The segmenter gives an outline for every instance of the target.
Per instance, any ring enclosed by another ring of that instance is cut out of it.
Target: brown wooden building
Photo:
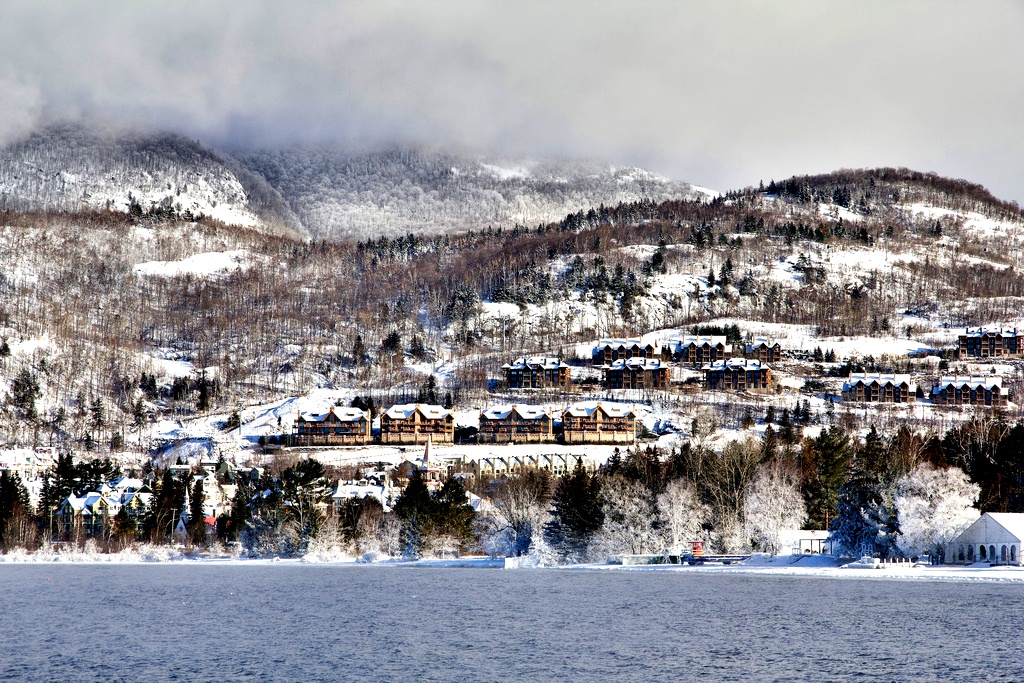
[[[538,443],[551,442],[555,440],[553,427],[554,419],[548,410],[542,407],[518,405],[503,405],[481,410],[477,440],[481,443]]]
[[[604,381],[606,389],[654,389],[667,390],[670,385],[670,369],[659,360],[651,360],[643,358],[631,358],[626,360],[621,359],[604,368]]]
[[[763,363],[776,363],[782,359],[782,351],[779,342],[773,342],[766,338],[755,338],[751,344],[746,345],[746,358],[755,359]]]
[[[705,388],[713,390],[750,390],[759,391],[770,390],[774,388],[771,369],[760,361],[744,359],[731,359],[716,362],[702,367]]]
[[[454,439],[454,417],[452,412],[440,406],[425,404],[402,404],[393,406],[381,415],[381,442],[385,444],[425,444],[429,439],[434,443],[451,443]]]
[[[916,386],[911,382],[910,375],[904,374],[894,374],[852,373],[846,383],[844,383],[842,392],[844,400],[860,402],[906,403],[916,401]]]
[[[566,387],[570,386],[570,367],[555,357],[539,357],[524,357],[518,358],[502,366],[506,386],[511,389]]]
[[[369,414],[357,408],[331,407],[326,413],[299,413],[293,425],[291,444],[295,446],[315,446],[360,445],[369,443],[371,439],[371,422]]]
[[[593,365],[598,366],[610,365],[618,359],[641,358],[652,359],[657,357],[660,353],[659,347],[651,343],[644,343],[639,337],[629,339],[602,339],[592,351],[592,359]]]
[[[636,439],[637,424],[636,415],[631,405],[619,403],[587,401],[567,406],[562,415],[564,441],[568,444],[597,443],[598,444],[633,443]]]
[[[687,336],[682,339],[670,340],[669,344],[673,350],[673,357],[677,362],[697,367],[707,364],[731,358],[733,353],[733,346],[727,342],[727,337],[720,335],[705,335],[703,336]]]
[[[963,357],[996,358],[1000,357],[1019,356],[1024,352],[1024,344],[1016,328],[1010,329],[989,329],[981,328],[974,330],[966,328],[965,333],[960,335],[958,339],[958,356]]]
[[[967,405],[1006,406],[1008,402],[1008,392],[1003,391],[1001,378],[993,376],[982,376],[960,377],[942,377],[930,392],[933,403],[943,405]]]

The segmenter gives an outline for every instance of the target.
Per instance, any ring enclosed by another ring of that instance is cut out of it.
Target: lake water
[[[1020,635],[1024,588],[1019,585],[847,580],[690,572],[555,571],[281,564],[197,565],[0,565],[0,681],[588,681],[948,681],[1021,680],[1024,672]]]

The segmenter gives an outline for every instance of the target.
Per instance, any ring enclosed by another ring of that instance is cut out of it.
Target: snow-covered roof
[[[651,346],[655,345],[650,343],[645,343],[639,338],[630,338],[626,339],[620,338],[610,338],[608,339],[602,339],[597,343],[597,348],[613,347],[614,348],[625,348],[633,346],[638,346],[642,347]]]
[[[662,367],[661,361],[656,359],[650,359],[633,357],[628,359],[619,359],[611,363],[608,369],[617,370],[622,370],[627,368],[637,370],[656,370]]]
[[[401,404],[390,407],[384,414],[390,419],[403,420],[410,419],[417,410],[427,419],[442,419],[453,415],[450,411],[438,405],[422,404]]]
[[[1024,542],[1024,513],[984,513],[983,518],[987,516],[1011,534]]]
[[[765,337],[756,337],[750,344],[746,345],[746,350],[749,352],[754,350],[759,347],[763,346],[770,347],[779,346],[778,342],[773,342],[769,339]]]
[[[669,343],[677,347],[693,345],[700,346],[707,345],[712,346],[723,345],[729,348],[732,346],[727,343],[727,337],[723,335],[689,335],[679,339],[669,340]]]
[[[911,376],[908,374],[892,374],[870,373],[851,373],[848,380],[843,386],[844,390],[848,389],[859,382],[866,384],[878,383],[883,386],[889,384],[896,386],[904,384],[911,386]]]
[[[967,327],[964,336],[971,337],[994,336],[999,336],[1008,338],[1012,337],[1016,337],[1018,333],[1016,328],[978,328],[974,330]]]
[[[560,362],[557,357],[537,356],[521,357],[503,365],[502,369],[524,369],[528,367],[536,369],[551,370],[570,367],[566,363]]]
[[[720,360],[703,366],[702,370],[707,371],[741,370],[746,371],[757,371],[763,369],[770,369],[769,366],[756,359],[731,359],[727,360]]]
[[[502,405],[490,407],[481,411],[481,419],[498,420],[505,420],[514,411],[523,419],[530,420],[542,418],[549,415],[548,410],[542,407],[536,406],[516,405]]]
[[[624,417],[630,414],[634,414],[633,406],[629,404],[618,403],[599,401],[583,401],[571,405],[566,408],[563,414],[567,414],[576,417],[589,417],[599,409],[610,417]]]
[[[933,388],[932,393],[938,393],[943,390],[952,386],[961,387],[965,386],[974,389],[980,388],[984,389],[1001,388],[1002,384],[1002,378],[998,376],[951,376],[949,377],[942,377],[937,385]]]
[[[109,483],[110,488],[117,491],[137,491],[145,486],[145,484],[141,479],[126,477],[121,477],[121,478],[113,480]]]
[[[342,422],[354,422],[368,418],[367,413],[360,409],[352,407],[341,407],[333,406],[326,412],[321,413],[305,412],[300,412],[299,416],[299,420],[305,422],[321,422],[328,418],[329,415],[333,414]]]

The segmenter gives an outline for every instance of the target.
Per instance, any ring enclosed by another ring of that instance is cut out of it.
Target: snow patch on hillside
[[[153,261],[136,264],[133,269],[136,274],[145,276],[168,277],[179,277],[184,275],[203,276],[213,276],[236,270],[246,270],[252,265],[248,258],[248,252],[243,249],[227,251],[199,253],[177,261]]]

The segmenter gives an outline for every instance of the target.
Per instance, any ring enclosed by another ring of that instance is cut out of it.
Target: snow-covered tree
[[[614,553],[647,554],[661,551],[662,541],[657,529],[657,517],[649,489],[638,482],[619,477],[613,477],[606,481],[603,492],[604,508],[604,522],[592,540],[591,554],[596,557]]]
[[[677,479],[670,482],[657,499],[657,509],[662,521],[662,534],[667,552],[674,554],[684,553],[690,551],[689,542],[700,538],[702,526],[709,513],[707,506],[702,503],[696,489],[692,483],[684,479]]]
[[[797,476],[777,463],[768,463],[759,467],[753,481],[747,486],[744,507],[744,513],[746,532],[755,548],[773,554],[779,553],[781,549],[780,535],[782,531],[799,529],[807,519],[807,513]]]
[[[861,470],[855,470],[839,490],[835,516],[830,525],[831,536],[834,552],[841,555],[857,557],[864,555],[890,557],[894,551],[897,525],[892,504],[892,490],[883,485],[876,477]]]
[[[943,469],[922,463],[899,481],[894,500],[900,530],[897,539],[897,546],[905,555],[917,555],[930,552],[933,556],[941,555],[945,545],[977,519],[980,513],[974,506],[978,501],[980,486],[970,481],[964,470],[954,467]]]

